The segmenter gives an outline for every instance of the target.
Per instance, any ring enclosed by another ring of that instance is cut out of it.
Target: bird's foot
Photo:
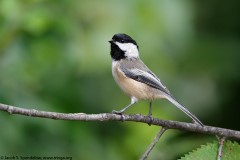
[[[121,110],[119,111],[113,110],[112,113],[115,114],[120,114],[118,115],[125,113]]]
[[[124,122],[125,120],[124,114],[123,116],[124,111],[120,110],[120,111],[113,110],[112,113],[115,114],[122,116],[121,117],[121,121]]]
[[[150,122],[148,124],[150,127],[153,121],[153,117],[152,114],[148,114],[148,116],[147,116],[150,120]]]

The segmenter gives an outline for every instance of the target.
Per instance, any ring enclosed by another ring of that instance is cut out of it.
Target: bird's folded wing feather
[[[158,89],[167,94],[170,95],[170,93],[168,90],[161,82],[155,74],[149,70],[147,66],[140,60],[136,61],[138,62],[132,63],[134,62],[129,62],[125,61],[124,65],[122,65],[120,66],[122,71],[123,71],[126,76],[137,81],[148,85],[154,88]]]

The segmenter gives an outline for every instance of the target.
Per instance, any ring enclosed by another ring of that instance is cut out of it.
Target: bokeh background
[[[200,1],[138,0],[127,1],[115,0],[89,0],[0,0],[0,103],[8,104],[26,108],[33,108],[40,110],[70,113],[78,112],[91,113],[110,112],[114,109],[119,110],[130,102],[129,98],[122,93],[112,78],[111,69],[110,47],[108,42],[114,33],[126,33],[133,37],[139,44],[141,57],[148,67],[158,75],[175,97],[206,124],[239,130],[240,126],[238,121],[240,110],[239,106],[240,74],[240,2],[235,0],[223,1],[212,0],[208,1]],[[65,121],[26,117],[18,115],[10,115],[4,112],[0,112],[0,155],[47,156],[71,156],[75,159],[115,159],[138,159],[151,142],[160,128],[144,124],[127,122],[87,122]],[[216,137],[206,135],[189,133],[175,130],[169,130],[163,136],[150,155],[149,159],[163,159],[167,160],[176,159],[207,142],[212,142]],[[189,118],[167,101],[153,101],[153,115],[158,118],[190,122]],[[126,112],[148,114],[148,102],[141,101]]]

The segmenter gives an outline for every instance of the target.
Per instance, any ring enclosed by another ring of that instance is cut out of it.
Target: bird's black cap
[[[128,43],[132,43],[136,45],[138,48],[138,46],[135,40],[132,39],[129,35],[121,33],[117,34],[116,34],[112,37],[112,41],[108,41],[111,43],[113,42]]]

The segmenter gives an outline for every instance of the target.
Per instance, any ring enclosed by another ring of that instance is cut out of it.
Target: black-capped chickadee
[[[152,115],[151,106],[152,108],[152,101],[155,99],[159,99],[164,98],[168,100],[187,115],[193,120],[202,126],[204,125],[199,119],[173,98],[168,89],[164,86],[160,80],[141,60],[139,56],[139,49],[137,44],[135,40],[134,40],[129,36],[125,34],[115,34],[110,41],[111,47],[111,52],[110,52],[112,59],[112,73],[115,80],[119,86],[131,99],[131,103],[121,110],[116,112],[114,109],[112,113],[121,114],[127,109],[134,104],[139,100],[149,100],[150,102],[149,112],[148,116],[151,117]]]

